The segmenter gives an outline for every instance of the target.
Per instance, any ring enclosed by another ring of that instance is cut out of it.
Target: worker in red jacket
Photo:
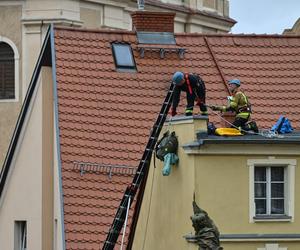
[[[189,116],[193,115],[193,110],[195,101],[199,107],[202,115],[207,115],[207,108],[205,104],[205,99],[206,93],[204,81],[198,75],[189,73],[184,74],[183,72],[175,72],[172,79],[175,85],[173,93],[173,98],[172,102],[171,115],[174,116],[177,114],[176,110],[180,100],[180,95],[182,91],[186,92],[187,105],[185,111],[185,116]]]

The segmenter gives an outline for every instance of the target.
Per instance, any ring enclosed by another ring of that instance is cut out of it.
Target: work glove
[[[176,115],[177,115],[176,108],[171,108],[171,112],[170,113],[172,117]]]
[[[197,97],[196,100],[196,105],[201,106],[199,105],[203,103],[202,102],[201,99]]]
[[[219,111],[222,109],[220,107],[213,105],[209,107],[214,111]]]

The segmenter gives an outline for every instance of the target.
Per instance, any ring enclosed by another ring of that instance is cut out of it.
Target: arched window
[[[0,42],[0,100],[7,99],[15,99],[15,63],[14,52],[10,45],[4,42]]]

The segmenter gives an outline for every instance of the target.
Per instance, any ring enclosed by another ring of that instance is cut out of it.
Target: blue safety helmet
[[[239,87],[241,84],[240,80],[238,79],[231,79],[233,80],[229,80],[228,83],[230,84],[234,84]]]
[[[184,74],[181,72],[175,72],[172,79],[175,84],[178,85],[181,83],[184,78]]]

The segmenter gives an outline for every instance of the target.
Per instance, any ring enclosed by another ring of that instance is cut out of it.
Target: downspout
[[[227,82],[225,78],[224,74],[221,69],[216,59],[215,55],[207,38],[208,37],[204,37],[205,42],[210,53],[217,68],[220,74],[223,81],[224,85],[227,90],[229,94],[230,96],[231,94],[231,92],[227,84]]]
[[[55,117],[56,123],[55,121],[56,141],[57,145],[56,145],[58,161],[58,177],[59,191],[61,210],[61,218],[62,240],[62,249],[65,250],[66,248],[65,238],[64,217],[64,203],[63,198],[62,177],[61,157],[60,142],[60,138],[59,136],[60,134],[58,122],[58,96],[57,91],[56,70],[56,63],[54,35],[54,26],[55,25],[51,24],[50,38],[51,46],[51,55],[52,69],[53,87],[54,109]]]

